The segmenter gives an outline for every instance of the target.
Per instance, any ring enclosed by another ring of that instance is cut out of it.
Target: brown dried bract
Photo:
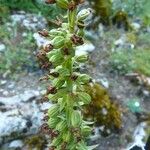
[[[50,86],[48,86],[47,90],[47,94],[56,94],[57,92],[57,91],[56,87]]]
[[[48,4],[52,4],[56,3],[56,0],[45,0],[45,3]]]
[[[50,34],[49,33],[45,28],[44,30],[40,31],[37,32],[42,36],[46,37]]]
[[[80,45],[84,44],[84,42],[82,38],[76,35],[73,35],[71,38],[72,42],[76,45]]]
[[[47,53],[53,50],[53,45],[52,44],[48,44],[44,47],[44,51]]]

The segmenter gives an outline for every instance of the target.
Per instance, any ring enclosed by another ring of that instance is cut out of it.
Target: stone
[[[150,93],[148,90],[144,90],[142,91],[144,95],[144,96],[149,97]]]
[[[33,36],[35,40],[38,47],[39,48],[43,46],[44,45],[46,45],[44,44],[50,41],[46,39],[45,38],[40,36],[38,33],[34,33]]]
[[[51,103],[47,102],[44,103],[39,106],[41,106],[41,110],[45,110],[50,108],[52,105]]]
[[[18,110],[12,110],[14,111],[9,111],[5,113],[0,113],[0,132],[1,138],[4,137],[9,136],[12,134],[10,133],[22,132],[22,131],[26,126],[25,127],[26,121],[27,120],[23,119],[20,115],[17,114],[19,114]]]
[[[1,80],[0,83],[0,85],[5,85],[7,82],[7,80]]]
[[[119,39],[114,42],[115,46],[119,46],[124,44],[124,40],[121,38]]]
[[[0,97],[0,110],[6,110],[1,112],[0,113],[0,145],[8,142],[11,140],[16,139],[20,137],[24,137],[38,133],[39,129],[42,124],[43,121],[42,120],[44,115],[43,112],[46,109],[52,106],[52,104],[48,103],[39,104],[37,100],[37,98],[40,98],[40,92],[38,91],[32,90],[28,90],[23,93],[18,93],[20,94],[9,97]]]
[[[25,92],[18,95],[16,95],[11,97],[0,97],[0,102],[4,103],[6,105],[19,104],[21,102],[25,102],[30,101],[30,100],[35,98],[41,94],[37,91],[33,90],[27,90],[29,91],[25,91]],[[6,91],[5,91],[2,93],[6,96]],[[8,95],[8,90],[7,93]]]
[[[76,50],[75,54],[76,52],[76,55],[80,55],[87,54],[95,50],[95,46],[91,43],[88,41],[86,41],[85,44],[81,45],[82,46],[77,46]]]
[[[13,25],[20,24],[28,30],[37,31],[37,29],[41,29],[45,28],[45,27],[47,23],[45,18],[40,15],[33,14],[21,12],[22,11],[18,11],[14,14],[10,16],[12,17],[10,17]]]
[[[22,148],[24,144],[22,140],[16,140],[12,141],[9,145],[9,148]]]
[[[132,26],[134,30],[138,31],[141,27],[142,26],[138,23],[136,22],[132,22],[134,23],[131,23],[131,27]]]
[[[4,44],[0,44],[0,52],[4,52],[5,51],[6,47]]]
[[[100,83],[106,88],[108,89],[109,88],[109,84],[108,80],[104,78],[105,79],[99,79]]]
[[[145,128],[147,127],[147,123],[143,122],[139,124],[136,128],[133,134],[133,140],[134,142],[128,146],[127,150],[135,150],[135,148],[139,148],[139,150],[141,149],[142,150],[146,150],[144,149],[145,143],[143,141],[146,136],[146,133]]]
[[[3,95],[6,96],[8,96],[9,92],[5,90],[4,92],[3,90]]]
[[[7,86],[9,90],[10,89],[13,89],[15,87],[15,83],[13,82],[12,82]]]

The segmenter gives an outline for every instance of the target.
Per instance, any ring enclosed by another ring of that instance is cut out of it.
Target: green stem
[[[76,7],[74,10],[68,10],[68,17],[69,29],[70,33],[74,33],[75,25],[76,17],[77,11]]]
[[[70,95],[73,91],[73,83],[71,79],[69,78],[68,77],[66,81],[68,92],[67,99],[66,104],[67,102],[66,111],[66,116],[68,124],[68,127],[72,126],[71,125],[71,116],[70,116],[73,110],[73,102],[69,97]],[[68,10],[68,19],[69,29],[70,33],[74,33],[75,26],[76,14],[76,9],[72,10],[74,11]],[[76,56],[75,55],[74,49],[73,48],[71,44],[70,47],[71,51],[72,49],[72,53],[69,59],[68,60],[67,66],[66,66],[69,70],[71,75],[73,72],[73,66],[72,57]]]

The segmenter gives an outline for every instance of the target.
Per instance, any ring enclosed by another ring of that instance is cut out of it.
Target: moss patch
[[[120,129],[121,127],[121,112],[117,104],[116,104],[112,101],[111,101],[107,91],[103,87],[96,83],[97,84],[89,85],[85,87],[88,94],[89,93],[91,95],[92,99],[92,101],[89,106],[86,106],[84,110],[84,115],[86,119],[90,119],[95,121],[96,122],[96,126],[105,126],[105,129],[111,129],[109,130],[116,129]]]

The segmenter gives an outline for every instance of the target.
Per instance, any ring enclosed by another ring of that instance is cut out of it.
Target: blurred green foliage
[[[122,10],[126,12],[131,16],[133,17],[137,17],[141,18],[146,26],[149,26],[150,24],[150,0],[113,0],[113,7],[112,7],[114,12],[118,10]]]
[[[148,49],[136,49],[134,50],[130,49],[128,50],[121,50],[118,52],[114,52],[111,57],[110,62],[111,60],[111,65],[113,70],[118,71],[119,74],[124,74],[132,72],[135,72],[140,73],[145,75],[150,76],[150,50]]]
[[[88,0],[90,4],[90,8],[91,6],[95,11],[95,15],[94,13],[93,19],[95,19],[95,20],[94,24],[92,21],[92,26],[93,28],[98,26],[99,21],[100,22],[105,25],[111,25],[112,23],[116,25],[118,26],[116,27],[124,27],[127,31],[127,29],[131,29],[130,24],[130,18],[135,18],[137,17],[142,19],[144,24],[147,26],[150,25],[150,0],[92,0],[94,1]]]
[[[54,18],[61,12],[63,11],[59,9],[54,6],[48,7],[50,6],[43,4],[45,3],[41,1],[35,0],[0,0],[0,13],[1,11],[1,9],[5,8],[6,10],[6,8],[11,11],[12,10],[23,10],[27,12],[33,13],[40,14],[44,16],[48,19],[50,19]],[[1,13],[0,14],[3,15],[6,13],[3,11],[2,10],[3,14]]]
[[[3,52],[0,53],[0,73],[2,73],[8,70],[9,70],[12,72],[16,72],[24,70],[31,71],[35,70],[39,67],[38,66],[36,62],[36,59],[33,53],[36,48],[33,37],[32,32],[29,32],[28,30],[26,37],[21,37],[23,36],[19,35],[19,29],[16,25],[11,32],[11,33],[9,32],[7,27],[5,25],[1,25],[0,32],[0,40],[5,44],[6,48]]]
[[[11,33],[8,26],[7,27],[7,23],[9,23],[9,17],[11,13],[20,10],[22,10],[28,13],[33,13],[41,15],[45,17],[48,21],[55,18],[55,17],[63,11],[53,6],[50,7],[40,0],[0,0],[0,40],[6,47],[4,51],[0,53],[0,73],[4,73],[5,71],[10,70],[11,72],[22,71],[22,70],[33,71],[37,69],[36,57],[33,53],[36,49],[36,45],[33,38],[33,32],[31,31],[26,31],[26,29],[20,29],[20,25],[16,25],[12,28],[11,29]],[[23,31],[27,33],[26,38],[19,34],[23,34]]]

